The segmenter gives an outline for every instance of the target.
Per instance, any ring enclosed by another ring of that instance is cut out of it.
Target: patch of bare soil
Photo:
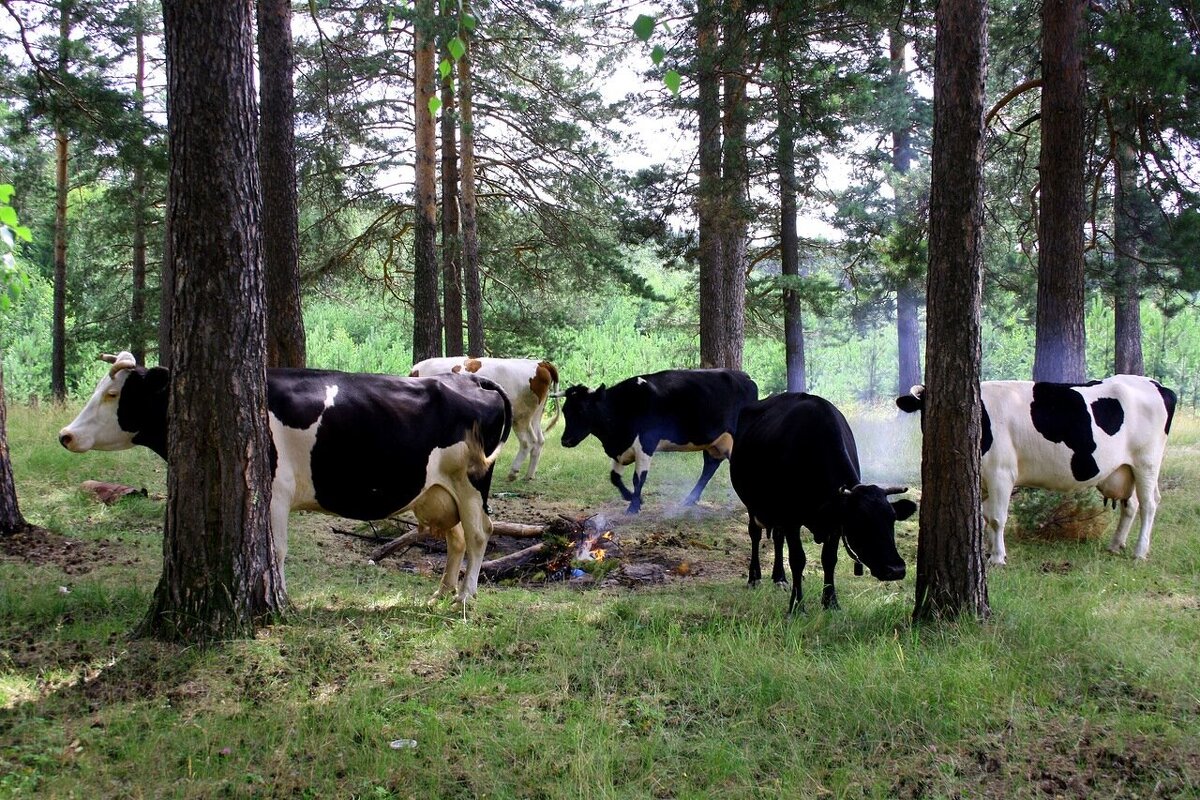
[[[1077,800],[1100,797],[1125,798],[1172,798],[1181,796],[1200,782],[1200,752],[1179,743],[1171,743],[1149,735],[1118,734],[1090,726],[1087,722],[1055,720],[1038,726],[1038,730],[1017,735],[1011,729],[947,752],[925,747],[907,768],[902,768],[892,790],[895,797],[911,799],[946,796],[947,782],[958,788],[952,796],[994,798],[1044,797]]]
[[[586,574],[567,581],[571,586],[647,586],[686,581],[736,582],[745,580],[749,554],[744,512],[740,506],[702,502],[692,507],[667,506],[646,508],[638,515],[624,514],[625,503],[617,501],[589,509],[570,503],[547,501],[533,494],[499,491],[490,500],[492,521],[552,526],[565,520],[613,532],[613,545],[606,550],[607,557],[617,559],[617,567],[599,571],[603,576],[598,582]],[[331,518],[318,542],[331,561],[363,564],[378,545],[411,529],[408,525],[391,523],[369,527]],[[385,568],[439,577],[445,562],[445,542],[426,538],[406,550],[401,550],[381,561]],[[492,535],[485,558],[491,560],[511,555],[540,541],[536,538]],[[562,585],[537,573],[520,582],[527,587]],[[360,535],[381,534],[379,541],[345,535],[348,530]],[[764,551],[769,559],[769,545]]]
[[[41,528],[32,527],[26,531],[0,537],[0,558],[9,561],[43,566],[54,565],[70,576],[85,574],[100,566],[115,564],[131,565],[138,558],[131,555],[125,546],[108,540],[86,541],[71,539]]]

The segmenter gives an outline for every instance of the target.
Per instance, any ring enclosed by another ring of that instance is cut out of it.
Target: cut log
[[[493,521],[493,527],[492,534],[521,538],[532,538],[541,536],[547,531],[548,525],[535,525],[507,522]]]
[[[543,542],[531,546],[494,560],[483,562],[480,569],[480,574],[490,580],[499,580],[515,572],[531,562],[541,557],[543,553],[547,548],[547,544]]]

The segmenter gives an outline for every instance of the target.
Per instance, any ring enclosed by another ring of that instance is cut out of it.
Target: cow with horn
[[[802,602],[801,578],[806,559],[800,540],[800,526],[807,527],[822,547],[821,558],[824,575],[822,605],[827,608],[839,607],[833,578],[840,544],[855,562],[855,574],[861,575],[863,564],[880,582],[903,579],[907,567],[895,548],[895,522],[909,518],[916,510],[916,504],[907,498],[889,502],[889,496],[906,492],[906,487],[885,487],[862,483],[856,444],[847,420],[836,407],[821,397],[803,393],[782,393],[748,406],[740,412],[730,464],[731,483],[748,510],[751,545],[749,585],[757,585],[761,577],[758,552],[763,529],[770,531],[777,547],[773,578],[777,584],[786,583],[782,562],[782,543],[786,540],[794,584],[788,606],[789,616]]]
[[[486,506],[495,459],[512,426],[512,408],[506,395],[494,382],[467,373],[442,380],[304,369],[268,369],[267,374],[267,408],[272,441],[271,531],[276,557],[282,571],[287,549],[287,516],[292,509],[317,510],[357,520],[379,520],[411,509],[421,524],[446,537],[448,554],[445,571],[434,599],[453,592],[457,604],[466,604],[476,594],[479,570],[492,526]],[[69,451],[120,450],[142,445],[167,458],[168,399],[172,375],[165,367],[139,367],[129,352],[100,357],[112,365],[79,415],[59,432],[59,440]],[[468,567],[460,583],[458,574],[465,553]]]

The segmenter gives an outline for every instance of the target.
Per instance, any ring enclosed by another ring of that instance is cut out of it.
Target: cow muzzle
[[[72,452],[84,452],[87,448],[81,447],[77,436],[67,428],[63,428],[60,432],[58,438],[61,445],[66,449]]]
[[[887,565],[878,570],[872,570],[872,574],[879,580],[884,582],[897,581],[904,579],[906,575],[906,567],[903,563],[899,565]]]

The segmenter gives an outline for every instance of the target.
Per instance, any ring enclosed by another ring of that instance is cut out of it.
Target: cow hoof
[[[1125,546],[1121,544],[1110,544],[1107,548],[1108,552],[1115,554],[1120,554],[1124,552]]]
[[[1000,558],[990,557],[987,563],[991,566],[1006,566],[1006,558]]]
[[[510,472],[507,476],[507,480],[511,482],[516,480],[518,476],[518,472]]]
[[[781,581],[774,581],[774,585],[776,589],[786,589],[790,588],[790,584],[785,580]]]

